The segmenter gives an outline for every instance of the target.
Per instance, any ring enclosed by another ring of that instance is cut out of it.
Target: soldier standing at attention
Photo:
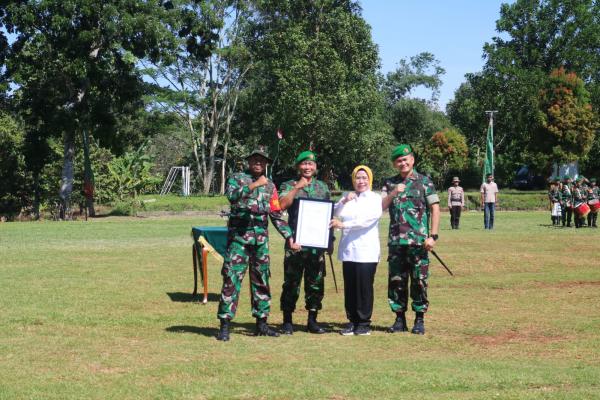
[[[453,177],[452,182],[452,186],[448,190],[448,207],[450,214],[451,229],[459,229],[459,223],[460,219],[461,211],[464,206],[464,192],[463,188],[459,186],[460,181],[458,177]]]
[[[415,159],[411,145],[401,144],[392,151],[391,159],[399,174],[386,180],[382,192],[382,210],[389,209],[390,220],[388,244],[389,254],[388,299],[391,309],[396,315],[395,323],[387,330],[392,333],[407,331],[405,312],[408,306],[408,289],[410,280],[410,296],[412,300],[412,310],[417,313],[411,333],[418,334],[425,334],[424,316],[429,304],[427,296],[429,258],[428,251],[432,250],[438,238],[439,216],[439,199],[432,181],[426,176],[418,173],[414,168]],[[428,228],[431,219],[431,230]]]
[[[325,259],[324,250],[310,249],[303,249],[296,253],[286,246],[284,260],[284,280],[281,297],[281,309],[283,313],[283,321],[282,332],[289,335],[293,334],[292,315],[295,310],[300,291],[300,285],[304,274],[305,307],[308,312],[307,331],[311,333],[322,334],[326,332],[317,322],[318,311],[321,310],[324,293]],[[299,203],[297,199],[303,198],[330,200],[330,192],[326,184],[315,177],[317,167],[315,154],[310,151],[303,151],[297,157],[295,162],[299,175],[298,179],[284,182],[280,187],[281,195],[281,208],[288,211],[289,217],[287,221],[293,230],[297,223]]]
[[[590,186],[588,190],[588,203],[591,207],[596,204],[600,201],[600,192],[595,178],[590,178]],[[588,227],[597,228],[597,222],[598,210],[592,211],[588,214]]]
[[[291,249],[299,250],[300,246],[293,242],[292,233],[287,223],[282,219],[277,192],[274,184],[265,176],[266,166],[271,160],[263,149],[253,151],[247,158],[249,168],[247,172],[233,174],[228,180],[226,186],[226,194],[231,206],[230,217],[228,223],[228,242],[222,270],[223,284],[218,311],[221,326],[216,340],[229,341],[229,322],[235,317],[242,281],[248,266],[250,267],[252,315],[256,318],[256,336],[280,336],[266,324],[270,310],[271,296],[269,283],[270,269],[268,226],[267,215],[271,218],[272,223],[285,239]]]
[[[572,190],[573,206],[574,210],[582,204],[586,202],[586,199],[584,191],[582,188],[584,181],[583,177],[579,176],[576,180]],[[575,228],[579,228],[584,226],[585,217],[582,216],[575,212],[574,219],[575,224]]]
[[[550,202],[551,212],[551,219],[553,225],[559,225],[560,223],[561,212],[560,201],[560,192],[558,187],[559,183],[559,178],[553,178],[550,184],[550,188],[548,193],[548,197]]]
[[[572,204],[571,179],[569,176],[565,175],[563,178],[563,184],[561,194],[561,202],[562,224],[563,227],[571,227],[572,211],[573,213]]]
[[[498,204],[498,189],[497,185],[494,181],[494,176],[491,174],[486,174],[486,183],[483,183],[480,188],[481,198],[481,204],[484,211],[484,229],[492,230],[494,225],[495,213],[495,209]]]

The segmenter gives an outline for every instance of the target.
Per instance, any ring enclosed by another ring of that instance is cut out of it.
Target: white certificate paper
[[[326,200],[317,200],[313,199],[299,198],[299,204],[297,225],[295,231],[295,241],[303,247],[327,249],[329,245],[330,231],[329,224],[333,214],[333,202]]]

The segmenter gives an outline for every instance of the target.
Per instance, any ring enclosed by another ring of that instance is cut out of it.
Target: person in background
[[[561,190],[561,219],[563,227],[571,227],[571,223],[573,211],[572,204],[572,189],[571,178],[566,174],[563,178],[563,182]]]
[[[452,185],[448,190],[448,207],[450,214],[451,229],[459,229],[459,224],[460,220],[461,212],[465,204],[464,199],[464,192],[463,188],[459,185],[460,181],[458,177],[453,177],[452,181]]]
[[[597,221],[598,211],[595,207],[600,201],[600,194],[596,179],[591,177],[590,181],[590,185],[588,189],[588,203],[592,211],[588,215],[588,227],[597,228]]]
[[[488,174],[486,177],[486,183],[482,184],[480,189],[481,195],[481,202],[484,212],[484,228],[489,230],[493,229],[494,223],[494,219],[495,209],[498,203],[498,189],[497,185],[494,181],[494,178],[492,174]]]
[[[561,213],[560,197],[561,197],[560,191],[559,189],[560,179],[557,177],[551,180],[550,184],[550,188],[548,192],[548,196],[550,204],[552,225],[556,226],[560,225]]]
[[[369,335],[374,296],[373,286],[377,265],[380,259],[379,220],[382,214],[382,200],[380,195],[372,191],[373,174],[369,167],[360,164],[352,172],[353,191],[346,194],[334,205],[334,212],[336,217],[331,222],[331,228],[342,229],[342,237],[338,246],[338,258],[343,264],[345,308],[349,324],[340,331],[340,335]]]

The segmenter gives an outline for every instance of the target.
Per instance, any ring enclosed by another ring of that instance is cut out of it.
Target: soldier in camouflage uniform
[[[268,215],[278,231],[288,242],[289,247],[298,251],[299,247],[293,242],[291,229],[282,217],[275,185],[264,175],[267,163],[271,161],[263,149],[253,151],[247,158],[250,169],[246,172],[233,174],[228,180],[226,186],[226,195],[231,205],[230,216],[228,223],[228,243],[222,270],[223,284],[218,311],[220,322],[220,329],[216,339],[224,341],[229,340],[229,321],[234,318],[236,311],[243,278],[248,267],[250,267],[252,315],[256,318],[256,334],[260,336],[280,336],[266,324],[270,310],[271,296],[269,282],[270,273],[269,260]]]
[[[600,201],[600,192],[595,178],[590,178],[590,186],[588,190],[588,195],[587,199],[589,204],[591,208]],[[588,215],[588,226],[590,227],[597,228],[597,221],[598,211],[593,212],[591,211]]]
[[[548,197],[550,202],[551,212],[551,219],[553,225],[560,225],[560,215],[561,211],[560,206],[560,191],[558,186],[559,182],[558,183],[559,178],[553,178],[550,184],[550,188],[548,192]]]
[[[304,274],[305,307],[308,312],[307,331],[318,335],[326,332],[317,322],[318,311],[322,308],[322,300],[324,296],[325,260],[324,250],[310,249],[303,249],[298,252],[293,252],[286,245],[284,261],[284,280],[281,297],[281,309],[283,313],[283,320],[282,333],[293,335],[292,314],[295,310],[297,301],[299,297],[302,278]],[[295,163],[299,173],[299,179],[286,181],[280,186],[281,198],[281,206],[283,210],[287,209],[289,214],[288,223],[293,230],[296,225],[298,214],[299,203],[297,199],[304,198],[330,200],[330,192],[326,184],[315,177],[317,167],[315,154],[310,151],[304,151],[297,156]]]
[[[571,227],[572,211],[573,213],[572,204],[571,179],[569,176],[565,175],[563,178],[563,183],[561,193],[561,202],[562,224],[563,227]]]
[[[573,208],[575,209],[582,204],[586,202],[586,198],[585,193],[583,188],[583,177],[579,176],[576,180],[572,190]],[[574,214],[575,229],[584,226],[585,217],[581,216],[576,212]]]
[[[391,158],[399,174],[386,180],[382,192],[383,199],[382,204],[383,210],[389,208],[390,222],[388,243],[389,253],[388,259],[389,265],[388,298],[391,309],[396,315],[396,320],[389,329],[390,333],[407,331],[405,312],[408,306],[409,284],[413,310],[417,315],[411,332],[415,334],[425,334],[424,315],[428,308],[427,290],[429,273],[429,264],[428,251],[432,250],[438,237],[439,217],[439,199],[433,184],[427,176],[418,173],[414,168],[414,155],[411,146],[403,143],[394,149]],[[431,230],[428,228],[431,219]]]

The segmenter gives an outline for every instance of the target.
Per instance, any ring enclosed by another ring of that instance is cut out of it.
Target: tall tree
[[[553,162],[565,163],[585,159],[592,146],[597,128],[600,127],[589,103],[589,93],[585,88],[583,81],[573,73],[567,73],[562,67],[551,73],[547,83],[540,93],[539,127],[536,132],[535,139],[531,144],[540,159],[540,164],[545,165],[548,171]]]
[[[418,149],[422,149],[433,134],[451,126],[447,118],[436,108],[442,82],[442,76],[446,73],[432,53],[424,52],[407,59],[401,59],[397,69],[387,74],[382,85],[382,90],[386,100],[386,114],[394,136],[398,141],[409,142]],[[418,97],[424,91],[430,91],[429,99]]]
[[[388,130],[381,121],[382,109],[381,97],[378,92],[376,74],[378,66],[377,48],[371,39],[370,28],[361,16],[361,9],[355,0],[257,0],[249,44],[256,63],[250,73],[245,95],[242,118],[244,130],[237,134],[247,136],[250,132],[256,140],[273,146],[277,139],[275,133],[279,127],[285,134],[280,157],[283,166],[290,166],[297,150],[313,148],[319,156],[320,169],[326,181],[334,181],[336,173],[348,173],[356,162],[376,162],[390,141]]]
[[[456,128],[447,128],[432,135],[429,141],[425,144],[423,161],[419,166],[430,173],[437,187],[442,188],[451,170],[462,170],[467,166],[468,158],[468,149],[465,138]]]
[[[236,111],[240,89],[245,76],[252,64],[243,39],[249,12],[245,2],[234,0],[207,0],[202,2],[191,0],[173,2],[173,7],[170,12],[169,26],[174,36],[178,37],[178,44],[170,58],[153,65],[147,65],[145,72],[153,79],[158,89],[158,95],[153,98],[153,104],[163,111],[175,114],[188,133],[190,147],[195,160],[197,177],[205,195],[211,191],[215,178],[218,156],[221,162],[221,184],[220,193],[224,193],[225,173],[230,141],[232,120]]]
[[[136,58],[148,57],[158,60],[161,48],[170,46],[169,37],[160,21],[163,9],[159,2],[147,2],[135,0],[114,0],[101,2],[90,0],[48,0],[35,2],[22,0],[7,2],[2,19],[8,32],[17,36],[10,47],[5,74],[18,86],[18,102],[29,127],[45,137],[62,136],[64,147],[63,175],[60,192],[64,210],[68,214],[72,189],[75,140],[85,130],[100,138],[113,134],[116,121],[120,115],[127,114],[140,107],[143,83],[135,64]]]

